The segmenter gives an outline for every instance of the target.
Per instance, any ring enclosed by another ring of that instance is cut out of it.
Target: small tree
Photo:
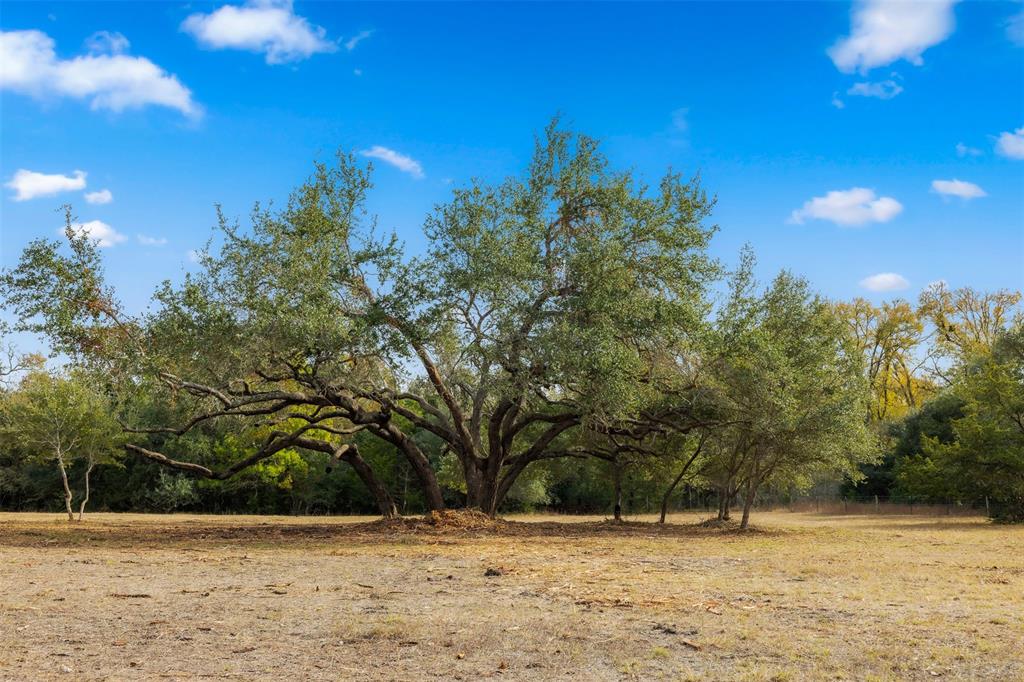
[[[753,257],[745,252],[743,265],[732,280],[732,293],[720,315],[717,327],[719,352],[714,361],[713,378],[718,393],[724,426],[715,430],[706,474],[721,490],[719,518],[727,520],[730,504],[740,494],[745,502],[740,526],[746,528],[756,495],[765,485],[810,486],[815,475],[838,471],[855,477],[857,464],[871,458],[871,439],[864,422],[867,387],[861,375],[861,354],[841,321],[826,302],[811,292],[807,282],[783,271],[760,297],[755,294],[752,276]]]
[[[17,390],[6,395],[0,408],[0,429],[5,441],[30,457],[55,463],[60,473],[64,494],[65,507],[69,521],[74,521],[73,498],[68,472],[72,465],[79,462],[84,466],[83,481],[83,494],[78,511],[78,521],[82,520],[90,494],[90,477],[96,465],[111,461],[122,445],[122,431],[115,418],[108,398],[93,385],[85,375],[75,374],[64,377],[54,376],[42,371],[33,371],[24,377]]]

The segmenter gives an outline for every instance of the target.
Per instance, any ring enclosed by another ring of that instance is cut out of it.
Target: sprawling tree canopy
[[[224,478],[286,448],[320,449],[354,465],[371,489],[380,489],[348,436],[363,430],[394,446],[412,464],[431,509],[444,505],[435,473],[414,435],[424,432],[438,438],[461,465],[469,504],[493,513],[527,465],[542,459],[606,451],[605,436],[637,441],[666,426],[684,430],[691,416],[682,397],[690,385],[691,337],[705,324],[707,287],[718,271],[705,249],[715,228],[705,224],[713,203],[697,183],[670,173],[651,189],[624,172],[610,171],[594,140],[551,126],[539,141],[527,174],[492,187],[476,182],[426,218],[427,254],[408,258],[395,238],[380,237],[364,208],[371,177],[351,156],[340,154],[334,167],[321,164],[281,210],[255,208],[247,231],[221,216],[215,243],[201,257],[202,271],[179,286],[163,285],[153,312],[129,318],[105,285],[96,246],[69,226],[70,256],[54,241],[40,240],[28,247],[18,268],[5,275],[4,290],[27,328],[49,333],[57,350],[105,366],[126,391],[159,385],[168,390],[168,423],[155,427],[127,426],[151,439],[126,447],[158,462],[206,477]],[[213,420],[232,419],[265,435],[251,454],[220,470],[173,458],[175,438]],[[378,490],[381,512],[390,513],[385,491]]]

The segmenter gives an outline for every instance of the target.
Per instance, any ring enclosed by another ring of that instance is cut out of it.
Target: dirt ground
[[[887,680],[891,679],[1024,680],[1024,528],[992,526],[980,518],[837,516],[781,513],[758,514],[753,532],[696,526],[699,516],[675,516],[667,526],[639,522],[617,525],[594,518],[523,517],[497,524],[402,522],[384,524],[349,518],[166,516],[96,514],[81,524],[69,524],[53,514],[0,514],[0,680],[131,679],[532,680]]]

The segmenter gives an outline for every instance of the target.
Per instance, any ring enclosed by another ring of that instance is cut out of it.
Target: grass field
[[[978,518],[816,515],[760,513],[751,532],[699,527],[697,516],[675,516],[666,527],[645,523],[612,524],[595,518],[524,517],[488,528],[454,521],[436,526],[424,522],[368,523],[367,519],[116,515],[98,514],[74,526],[51,514],[0,514],[0,679],[277,679],[744,680],[1024,679],[1024,528],[994,526]]]

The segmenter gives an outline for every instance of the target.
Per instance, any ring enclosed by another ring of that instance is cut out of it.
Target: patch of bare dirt
[[[51,516],[45,521],[30,520],[14,525],[0,525],[0,544],[29,547],[73,547],[86,546],[137,547],[198,546],[228,542],[269,544],[277,547],[327,544],[335,542],[371,543],[404,537],[429,536],[452,538],[584,538],[588,537],[657,538],[695,537],[740,532],[735,522],[672,523],[664,524],[635,521],[523,521],[489,517],[478,510],[445,510],[427,515],[339,523],[322,521],[315,518],[279,517],[272,521],[261,521],[256,517],[235,520],[231,517],[208,517],[214,520],[206,523],[152,515],[143,516],[145,523],[119,522],[116,514],[97,515],[83,523],[66,523]],[[757,528],[757,532],[773,535],[801,532],[793,529]],[[743,532],[755,532],[753,527]]]
[[[66,524],[53,515],[0,514],[0,680],[300,679],[307,680],[636,680],[659,679],[742,680],[1001,680],[1024,679],[1024,555],[1024,528],[998,528],[970,519],[922,527],[923,518],[855,518],[784,514],[758,515],[759,534],[687,524],[615,523],[548,517],[539,522],[457,513],[385,522],[350,519],[98,515],[82,524]]]

